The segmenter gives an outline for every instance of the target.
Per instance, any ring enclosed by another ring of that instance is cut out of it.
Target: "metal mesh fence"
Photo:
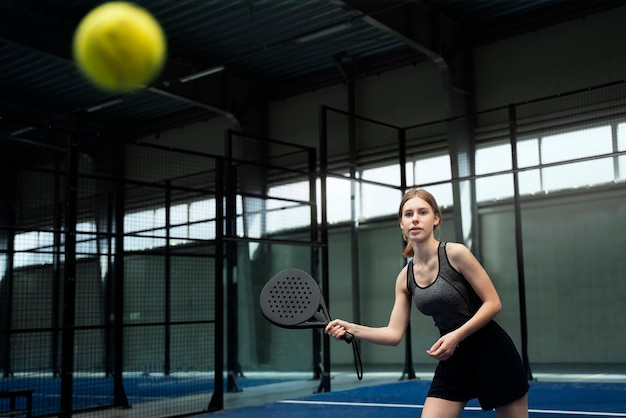
[[[345,274],[340,285],[354,284],[361,307],[374,303],[357,286],[368,286],[366,271],[375,270],[377,260],[359,256],[366,243],[350,248],[363,236],[374,247],[380,237],[371,227],[367,234],[359,234],[370,220],[395,223],[396,204],[404,187],[427,186],[443,206],[445,220],[460,218],[463,229],[469,224],[476,249],[500,292],[506,308],[499,317],[520,346],[526,332],[531,364],[592,364],[599,373],[605,365],[625,364],[618,318],[624,316],[624,287],[615,279],[625,267],[620,251],[624,246],[624,191],[626,159],[626,86],[617,84],[481,113],[465,120],[446,121],[401,128],[333,110],[326,113],[320,157],[314,148],[229,132],[226,159],[139,143],[111,149],[106,159],[68,147],[67,153],[50,152],[47,159],[30,165],[14,162],[3,179],[4,193],[0,202],[0,390],[34,389],[34,415],[67,414],[88,409],[133,406],[154,417],[196,413],[221,405],[224,365],[231,385],[241,368],[282,371],[319,365],[321,335],[309,332],[297,339],[298,355],[289,356],[293,333],[268,325],[256,312],[257,293],[274,272],[291,266],[311,271],[316,278],[331,276],[318,268],[328,247],[318,228],[319,214],[327,204],[328,228],[340,223],[336,236],[345,245],[334,259]],[[334,306],[355,306],[350,294],[332,297]],[[330,186],[324,196],[317,196],[320,169]],[[458,236],[460,229],[453,219],[445,234]],[[458,213],[474,206],[477,212],[469,217]],[[528,321],[523,331],[519,331],[525,307]],[[392,211],[378,211],[380,201]],[[390,248],[397,242],[385,236]]]
[[[165,404],[183,414],[207,410],[214,394],[219,348],[216,344],[216,218],[216,185],[223,179],[216,158],[138,144],[126,144],[126,156],[142,154],[125,168],[122,155],[113,173],[99,167],[97,161],[81,153],[75,154],[76,168],[62,154],[46,164],[15,167],[17,182],[15,201],[1,220],[3,277],[0,283],[2,314],[0,344],[2,378],[0,390],[33,389],[33,415],[63,414],[95,408],[139,406],[161,410]],[[190,395],[196,395],[196,402],[181,400]]]
[[[613,84],[508,106],[457,119],[440,121],[398,129],[405,137],[404,148],[381,155],[377,166],[380,173],[394,173],[402,163],[406,163],[406,186],[424,187],[434,194],[444,212],[443,237],[467,243],[479,257],[494,281],[505,306],[497,318],[509,331],[531,365],[539,370],[590,371],[601,373],[623,367],[624,357],[615,344],[603,345],[620,333],[616,322],[606,319],[624,316],[624,305],[616,301],[624,296],[625,287],[615,282],[618,266],[624,266],[620,252],[624,245],[624,235],[615,232],[624,226],[624,176],[626,164],[626,120],[625,83]],[[324,120],[328,139],[329,173],[346,177],[350,165],[339,161],[350,154],[351,119],[360,122],[359,117],[330,109]],[[395,225],[394,205],[387,205],[386,194],[374,187],[367,189],[365,180],[377,178],[371,171],[372,160],[358,158],[354,168],[361,193],[355,212],[343,212],[340,219],[347,223],[359,221],[359,228],[366,228],[372,216],[359,219],[357,214],[370,211],[381,200],[387,207],[386,215],[390,225]],[[349,207],[349,188],[343,187],[342,208]],[[397,187],[403,183],[392,174],[388,186]],[[352,303],[336,296],[335,303]],[[368,260],[359,260],[360,267],[369,266]],[[363,306],[373,301],[361,300]]]

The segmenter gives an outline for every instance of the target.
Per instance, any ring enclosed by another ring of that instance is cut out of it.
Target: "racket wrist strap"
[[[351,342],[351,344],[353,348],[354,359],[356,374],[359,381],[362,380],[363,376],[363,367],[361,358],[360,353],[359,345],[357,339],[353,338]]]

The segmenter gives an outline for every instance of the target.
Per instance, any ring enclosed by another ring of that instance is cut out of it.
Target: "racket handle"
[[[341,337],[346,343],[351,344],[354,338],[354,337],[351,333],[347,332]]]

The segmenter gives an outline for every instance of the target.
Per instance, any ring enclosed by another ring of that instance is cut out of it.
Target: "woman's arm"
[[[362,340],[381,345],[395,345],[399,344],[406,330],[408,324],[410,312],[410,298],[408,297],[407,280],[407,267],[405,266],[397,277],[395,287],[395,300],[387,326],[383,327],[371,327],[355,324],[339,319],[335,319],[328,324],[325,330],[327,334],[339,340],[347,332]]]

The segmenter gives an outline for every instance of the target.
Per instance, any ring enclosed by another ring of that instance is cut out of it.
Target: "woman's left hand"
[[[444,361],[448,359],[453,355],[457,348],[460,341],[455,337],[453,333],[450,333],[443,336],[428,350],[427,349],[427,354],[433,358],[440,361]]]

